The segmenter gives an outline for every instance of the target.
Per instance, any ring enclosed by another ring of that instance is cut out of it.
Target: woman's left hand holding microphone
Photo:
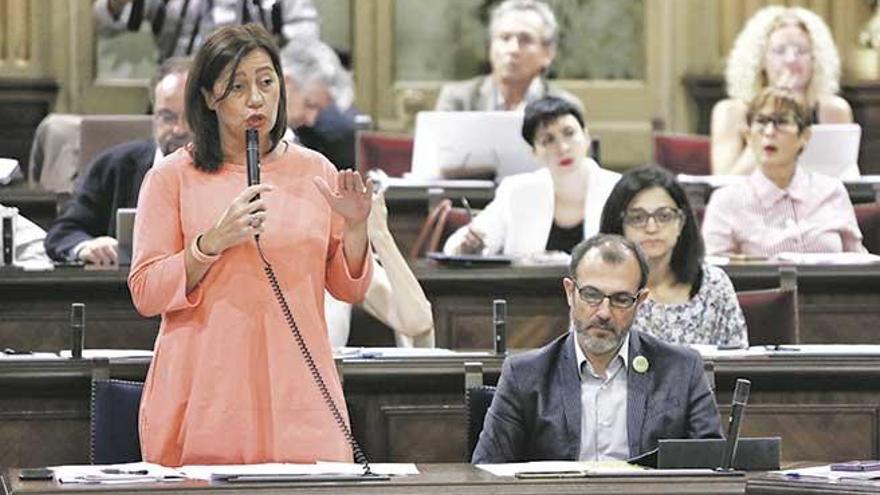
[[[257,184],[246,188],[229,204],[215,225],[201,236],[198,246],[199,250],[210,256],[219,254],[229,248],[242,243],[263,232],[266,216],[265,204],[262,197],[258,199],[253,199],[258,195],[272,191],[274,187],[268,184]]]

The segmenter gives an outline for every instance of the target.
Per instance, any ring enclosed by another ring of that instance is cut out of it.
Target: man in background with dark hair
[[[190,140],[190,132],[184,114],[184,97],[187,74],[191,61],[180,57],[167,59],[160,67],[150,84],[149,93],[153,110],[153,139],[131,141],[112,147],[101,154],[87,167],[85,177],[78,183],[67,209],[50,227],[45,240],[46,253],[55,261],[80,261],[93,264],[112,265],[118,261],[115,214],[117,209],[135,207],[143,178],[147,171],[166,155],[171,154]]]
[[[570,331],[542,348],[513,356],[505,361],[497,389],[472,458],[472,463],[497,463],[551,460],[624,460],[641,455],[657,447],[659,438],[718,438],[721,434],[717,407],[704,373],[702,360],[696,351],[662,342],[631,327],[637,309],[647,296],[646,283],[649,269],[644,256],[636,245],[621,236],[601,234],[583,241],[573,249],[569,276],[562,280],[570,310]]]

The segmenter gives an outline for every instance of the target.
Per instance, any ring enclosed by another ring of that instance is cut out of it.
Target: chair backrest
[[[756,345],[795,344],[799,343],[799,325],[796,275],[793,269],[785,268],[780,271],[781,286],[779,288],[736,292],[736,295],[745,318],[750,345]]]
[[[470,213],[464,208],[453,207],[451,200],[447,198],[442,200],[429,212],[409,253],[410,259],[416,259],[423,256],[427,253],[441,250],[444,242],[454,231],[470,222]]]
[[[409,135],[388,133],[372,131],[359,131],[357,135],[356,160],[357,168],[362,174],[371,169],[382,169],[389,177],[400,177],[406,172],[410,171],[413,153],[413,137]]]
[[[711,175],[711,141],[708,136],[685,134],[655,133],[653,137],[654,143],[654,159],[657,164],[675,174],[681,173],[695,175]]]
[[[880,203],[874,202],[875,203],[858,204],[854,206],[856,216],[859,228],[863,236],[863,244],[870,253],[876,254],[880,254]]]
[[[85,169],[89,163],[101,153],[111,147],[131,140],[146,139],[152,137],[152,116],[148,115],[83,115],[80,127],[80,174],[84,173]]]
[[[90,460],[92,464],[104,464],[136,462],[141,460],[138,427],[139,406],[144,383],[109,379],[93,380],[92,389],[90,420],[91,437]]]
[[[467,460],[470,461],[477,443],[484,424],[485,417],[494,397],[496,387],[484,385],[467,388],[465,398],[467,414]]]

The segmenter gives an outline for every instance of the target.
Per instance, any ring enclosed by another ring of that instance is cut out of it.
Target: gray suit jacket
[[[494,463],[548,460],[577,460],[580,447],[581,423],[581,390],[571,332],[567,332],[544,347],[508,358],[504,363],[497,389],[472,458],[473,463]],[[717,406],[704,374],[703,361],[697,352],[685,347],[668,344],[648,335],[632,330],[629,337],[629,366],[627,370],[627,428],[630,457],[635,457],[656,448],[660,438],[703,438],[722,437]],[[649,368],[644,374],[632,370],[633,359],[640,354],[649,360]]]
[[[494,92],[492,80],[487,76],[480,76],[469,80],[447,83],[442,87],[435,106],[436,111],[495,111]],[[583,115],[584,111],[583,105],[577,97],[570,93],[554,86],[542,79],[540,83],[540,91],[527,93],[526,97],[527,103],[546,96],[555,96],[571,102]]]

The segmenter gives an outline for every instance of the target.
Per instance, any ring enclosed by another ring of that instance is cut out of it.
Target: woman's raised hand
[[[203,235],[198,247],[207,255],[213,255],[218,254],[229,248],[239,244],[252,237],[263,232],[266,215],[265,204],[262,198],[253,200],[257,195],[270,192],[275,188],[267,184],[258,184],[246,188],[231,202],[213,227]]]
[[[371,179],[363,180],[358,171],[344,170],[338,173],[334,190],[322,177],[315,177],[314,181],[320,192],[324,195],[333,211],[343,217],[349,226],[357,225],[366,221],[370,213],[372,200],[373,184]]]

